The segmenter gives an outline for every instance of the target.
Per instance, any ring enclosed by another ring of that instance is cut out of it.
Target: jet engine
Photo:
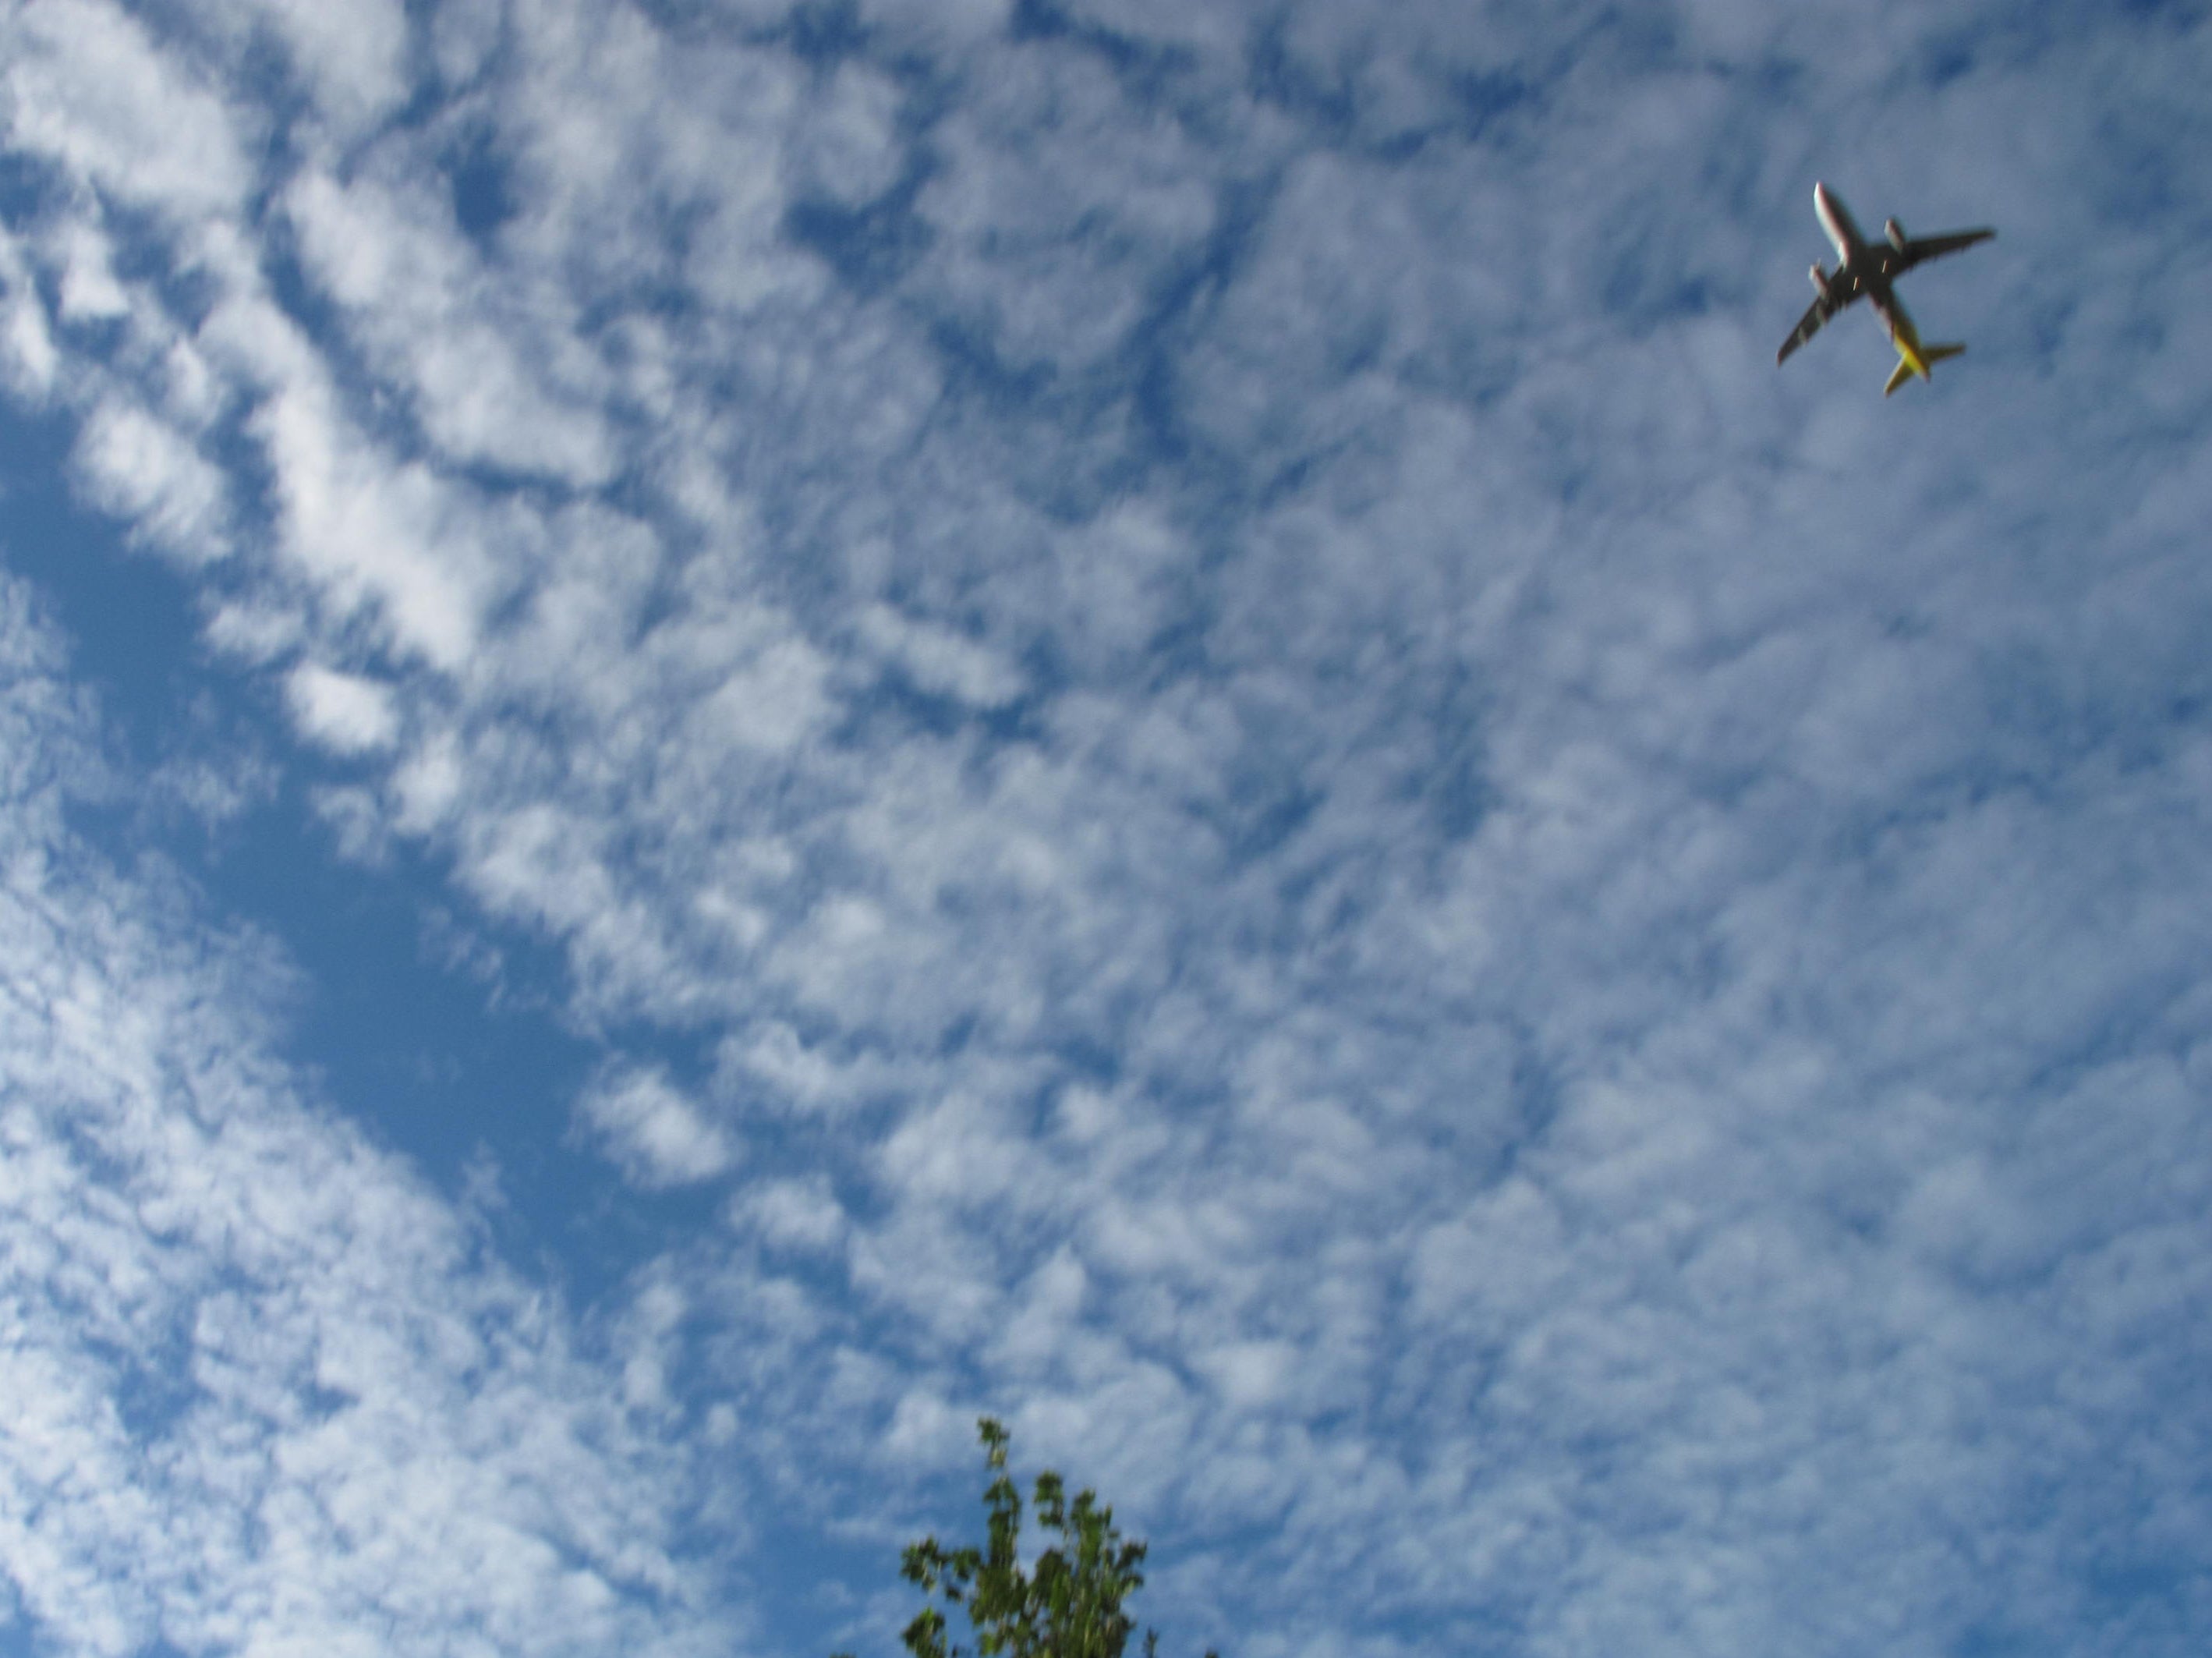
[[[1824,300],[1831,296],[1831,280],[1829,275],[1817,259],[1810,267],[1810,279],[1814,288]]]
[[[1885,222],[1885,230],[1887,239],[1894,249],[1900,253],[1905,252],[1908,237],[1899,219],[1893,217]]]

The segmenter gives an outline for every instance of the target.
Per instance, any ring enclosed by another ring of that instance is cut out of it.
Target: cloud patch
[[[100,508],[131,524],[131,532],[186,565],[201,565],[222,558],[230,551],[227,479],[182,431],[127,397],[112,396],[94,408],[82,427],[73,457],[82,490]]]
[[[19,383],[60,387],[78,420],[121,384],[220,472],[234,556],[185,576],[236,661],[282,673],[295,724],[349,772],[300,792],[426,910],[457,902],[568,966],[546,1015],[609,1050],[569,1128],[605,1155],[574,1209],[649,1252],[608,1314],[623,1416],[772,1484],[787,1539],[896,1548],[976,1409],[1003,1411],[1038,1454],[1129,1498],[1162,1563],[1160,1623],[1251,1652],[1957,1650],[2022,1641],[2190,1652],[2207,1546],[2203,1113],[2208,795],[2203,344],[2188,287],[2203,168],[2203,21],[2083,9],[2021,29],[1876,7],[1812,37],[1739,9],[1664,29],[1600,6],[651,8],[545,1],[515,30],[441,7],[419,44],[469,84],[380,124],[374,65],[303,75],[282,108],[170,37],[89,4],[11,12],[32,122],[12,142],[38,198],[9,273]],[[1929,275],[1927,314],[1977,316],[1967,368],[1888,404],[1837,393],[1878,335],[1841,328],[1778,377],[1771,344],[1798,311],[1817,134],[1856,132],[1855,202],[1936,224],[1953,189],[2005,226],[2067,225],[2066,253]],[[137,140],[110,102],[40,90],[112,74],[118,30],[151,56],[179,118],[227,120],[262,216],[161,174],[100,195]],[[814,1593],[790,1650],[896,1641],[845,1553],[760,1574]],[[155,460],[79,472],[142,527],[186,499]],[[434,1272],[374,1305],[464,1350],[437,1310],[464,1293]],[[106,1354],[55,1347],[57,1387],[140,1404]],[[497,222],[451,208],[457,152],[497,172]],[[370,1365],[338,1357],[300,1411],[337,1418]],[[86,259],[75,320],[44,315],[61,271],[20,250]],[[406,1512],[490,1503],[470,1474]],[[159,390],[184,345],[205,377],[188,399]],[[724,1202],[669,1198],[743,1170]]]
[[[666,1500],[682,1462],[629,1422],[613,1364],[595,1365],[548,1298],[486,1253],[465,1217],[307,1091],[273,1050],[290,972],[264,942],[209,924],[199,899],[156,858],[120,875],[64,827],[69,799],[100,784],[98,732],[59,672],[61,654],[11,579],[0,587],[0,1315],[10,1333],[0,1362],[0,1571],[10,1587],[9,1639],[107,1658],[158,1649],[340,1653],[444,1651],[461,1627],[498,1646],[578,1655],[617,1648],[674,1656],[723,1649],[731,1631],[703,1611],[696,1569],[676,1551]]]
[[[286,678],[287,702],[301,730],[308,739],[340,755],[356,756],[388,749],[397,739],[399,722],[389,685],[310,662],[296,667]]]
[[[707,1117],[701,1106],[656,1069],[623,1069],[598,1078],[578,1101],[575,1119],[578,1129],[599,1144],[634,1184],[649,1190],[697,1184],[720,1176],[735,1165],[738,1155],[731,1137]]]

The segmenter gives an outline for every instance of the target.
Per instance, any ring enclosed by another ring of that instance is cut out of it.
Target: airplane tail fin
[[[1891,395],[1910,377],[1917,374],[1923,379],[1929,378],[1929,370],[1934,363],[1961,355],[1966,347],[1961,343],[1946,343],[1921,346],[1916,353],[1900,350],[1899,359],[1885,386],[1884,397]]]

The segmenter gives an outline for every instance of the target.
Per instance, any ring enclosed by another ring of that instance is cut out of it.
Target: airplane
[[[1932,364],[1964,352],[1961,344],[1923,344],[1913,323],[1892,289],[1893,279],[1923,262],[1957,252],[1994,236],[1994,230],[1984,228],[1911,239],[1894,217],[1885,222],[1886,241],[1868,242],[1841,200],[1818,181],[1814,192],[1816,214],[1837,250],[1839,263],[1832,275],[1816,260],[1810,270],[1817,296],[1777,355],[1778,366],[1821,327],[1828,319],[1863,296],[1870,301],[1900,359],[1883,389],[1887,398],[1912,375],[1928,381]]]

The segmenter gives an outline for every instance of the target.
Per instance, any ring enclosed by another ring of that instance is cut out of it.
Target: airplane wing
[[[1994,229],[1983,228],[1929,237],[1911,238],[1907,240],[1897,268],[1897,274],[1911,269],[1921,263],[1958,252],[1993,237]]]
[[[1821,294],[1816,296],[1792,332],[1779,349],[1777,357],[1778,367],[1816,332],[1830,317],[1849,302],[1848,299]]]

